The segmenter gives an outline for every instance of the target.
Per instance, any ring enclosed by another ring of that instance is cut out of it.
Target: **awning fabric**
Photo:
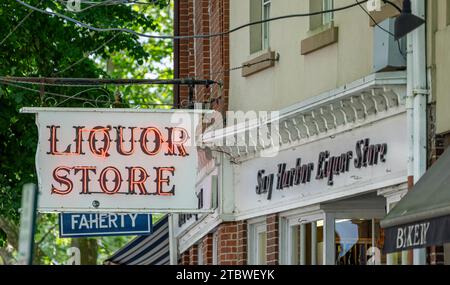
[[[169,229],[168,216],[165,216],[153,226],[153,234],[146,236],[141,236],[136,238],[126,245],[105,261],[105,264],[126,265],[170,265],[169,244]]]
[[[381,222],[381,226],[385,229],[385,241],[384,250],[386,253],[435,245],[441,245],[450,242],[450,148],[432,166],[413,188],[390,212]]]

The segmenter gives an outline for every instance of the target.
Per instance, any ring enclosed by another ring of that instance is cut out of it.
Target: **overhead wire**
[[[374,24],[375,25],[383,31],[395,38],[395,35],[391,32],[380,25],[368,11],[361,5],[363,3],[356,0],[355,0],[359,5],[362,10],[369,16],[371,20]],[[399,52],[404,59],[406,60],[406,56],[402,50],[400,43],[400,42],[399,38],[398,40],[395,40],[397,44]],[[397,9],[400,9],[396,5],[389,1],[385,1],[383,0],[384,2],[389,4],[393,6]]]
[[[221,85],[221,83],[213,80],[207,79],[184,78],[180,79],[116,79],[94,78],[67,78],[45,77],[22,77],[0,76],[0,80],[6,80],[12,82],[44,86],[56,86],[63,87],[72,86],[83,87],[100,86],[111,85],[115,86],[138,85],[211,85],[216,84]]]
[[[15,27],[4,37],[0,43],[0,46],[2,46],[5,41],[23,24],[35,11],[33,10],[29,12]],[[38,5],[42,3],[43,0],[41,0]]]
[[[48,91],[44,91],[45,94],[57,97],[66,98],[65,102],[71,99],[79,101],[81,101],[93,103],[101,103],[105,104],[114,103],[111,101],[93,99],[81,97],[76,97],[81,94],[98,88],[89,88],[91,89],[84,90],[79,92],[74,95],[67,95]],[[31,88],[17,84],[14,83],[16,82],[6,80],[4,79],[0,79],[0,84],[4,84],[7,85],[21,89],[37,93],[41,93],[42,91]],[[162,106],[167,107],[172,106],[173,108],[173,104],[159,103],[138,103],[140,104],[129,103],[130,105],[153,106]],[[63,104],[60,102],[57,105]]]
[[[109,32],[114,31],[130,33],[138,36],[143,37],[158,39],[169,39],[173,40],[192,39],[199,39],[217,37],[225,36],[240,30],[244,28],[256,25],[279,20],[284,19],[300,17],[304,17],[318,15],[340,11],[352,8],[357,6],[361,3],[369,2],[367,0],[363,0],[357,3],[347,5],[342,7],[319,11],[306,13],[294,14],[286,15],[265,19],[258,21],[248,23],[223,32],[208,34],[198,34],[182,36],[164,35],[155,35],[138,32],[127,28],[102,28],[94,27],[62,14],[56,12],[45,10],[35,7],[20,0],[15,0],[20,4],[30,9],[43,13],[61,18],[93,31],[100,32]]]
[[[52,74],[52,76],[55,75],[61,74],[79,64],[90,56],[98,51],[104,47],[109,43],[115,39],[119,34],[116,34],[106,41],[101,45],[95,49],[89,52],[81,58],[64,69]]]
[[[380,26],[372,16],[360,5],[369,1],[367,0],[360,1],[356,0],[356,3],[347,5],[342,7],[314,12],[298,14],[293,14],[275,17],[258,21],[248,23],[223,32],[210,34],[198,34],[182,36],[162,35],[154,35],[137,32],[126,28],[101,28],[93,27],[67,16],[56,12],[39,9],[20,0],[15,1],[31,10],[59,17],[93,31],[102,32],[109,32],[113,31],[130,33],[136,35],[149,38],[178,40],[183,39],[194,39],[216,37],[227,35],[253,25],[256,25],[288,18],[312,16],[317,15],[345,10],[353,7],[358,6],[371,18],[375,25],[392,36],[394,36],[391,32]],[[274,59],[265,59],[258,62],[243,65],[218,72],[210,73],[209,76],[223,73],[231,71],[238,70],[268,61],[273,60]],[[130,1],[119,1],[109,0],[102,3],[106,5],[123,4],[152,4],[148,2]],[[38,82],[16,81],[15,82],[32,84],[60,86],[95,86],[92,84],[85,85],[75,84],[54,84]],[[84,57],[70,66],[59,72],[57,74],[61,73],[71,68],[82,61],[90,55]],[[160,81],[156,80],[152,83],[146,83],[149,84],[171,84],[164,80]],[[113,40],[111,39],[88,54],[94,53]],[[399,41],[397,41],[400,53],[404,56],[401,50]],[[101,3],[90,1],[96,5]],[[122,85],[131,85],[137,83],[130,83]],[[188,80],[186,79],[176,79],[179,80]],[[390,1],[384,1],[391,4]],[[86,3],[89,1],[85,1],[82,3]],[[113,38],[117,36],[116,34]]]

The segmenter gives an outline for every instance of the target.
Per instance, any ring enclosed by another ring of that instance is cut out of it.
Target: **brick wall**
[[[278,214],[271,214],[273,215],[269,215],[266,217],[267,233],[267,265],[278,265],[279,263],[279,218]]]
[[[195,77],[201,79],[209,78],[210,70],[210,38],[199,38],[194,40],[194,45]],[[209,34],[210,30],[209,24],[212,19],[209,18],[209,0],[194,0],[194,31],[196,35],[203,34]],[[197,86],[195,90],[195,96],[196,102],[204,102],[208,100],[209,96],[209,89],[204,86]]]
[[[245,222],[228,222],[220,225],[217,230],[218,232],[218,265],[244,265],[247,263],[246,256],[246,240],[247,234]]]
[[[193,245],[189,250],[189,265],[198,265],[198,247],[197,245]]]
[[[218,245],[217,260],[219,265],[247,265],[247,225],[246,221],[241,221],[239,222],[235,222],[223,223],[217,227],[218,239]],[[202,246],[203,262],[204,265],[213,265],[213,234],[208,234],[202,238],[200,243],[191,247],[182,254],[179,263],[182,265],[198,265],[198,246]]]
[[[203,239],[201,244],[203,253],[203,264],[206,265],[212,265],[213,263],[213,234],[207,234]]]
[[[189,255],[189,251],[187,251],[181,254],[181,259],[180,264],[183,265],[189,265],[190,258]]]
[[[229,72],[223,73],[223,71],[229,69],[229,36],[222,36],[220,37],[193,39],[185,39],[176,41],[175,44],[178,44],[179,56],[174,60],[178,61],[178,78],[187,78],[210,79],[224,83],[222,90],[216,85],[208,87],[202,86],[196,86],[194,96],[196,102],[208,103],[211,102],[211,108],[222,111],[227,110],[228,104]],[[188,35],[220,33],[229,29],[229,0],[178,0],[179,10],[177,14],[179,35],[184,36]],[[179,107],[184,108],[188,107],[189,89],[187,86],[181,86],[178,93]]]
[[[248,247],[247,242],[247,222],[245,221],[239,221],[241,222],[237,222],[237,234],[238,238],[237,245],[237,261],[236,261],[238,265],[246,265],[247,263],[247,251]]]
[[[178,78],[190,78],[195,75],[194,70],[194,44],[193,40],[187,39],[181,39],[174,42],[179,46],[179,54],[177,59],[175,55],[175,60],[179,61],[178,62],[179,70]],[[179,5],[179,14],[174,16],[178,18],[178,28],[180,36],[186,36],[194,34],[193,25],[193,0],[177,0],[175,5]],[[185,86],[180,86],[179,91],[179,103],[179,107],[183,108],[187,102],[188,98],[188,88]]]
[[[229,70],[230,66],[229,57],[229,35],[225,36],[210,38],[211,54],[211,79],[217,81],[224,83],[222,90],[216,85],[212,86],[211,94],[212,98],[218,98],[213,103],[211,107],[216,110],[221,111],[222,113],[228,109],[229,76],[229,71],[223,72],[224,71]],[[210,24],[210,34],[219,33],[229,30],[230,4],[229,0],[210,0],[210,16],[212,20]]]

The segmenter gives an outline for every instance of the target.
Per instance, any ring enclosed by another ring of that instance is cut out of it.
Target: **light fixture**
[[[417,16],[412,14],[411,5],[411,0],[403,0],[403,7],[400,16],[397,17],[395,21],[395,40],[398,40],[425,23],[425,20]]]

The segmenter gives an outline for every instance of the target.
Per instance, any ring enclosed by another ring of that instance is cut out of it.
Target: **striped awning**
[[[170,265],[169,244],[169,227],[168,216],[166,215],[153,226],[153,233],[150,235],[137,237],[105,261],[104,264],[111,265]]]

